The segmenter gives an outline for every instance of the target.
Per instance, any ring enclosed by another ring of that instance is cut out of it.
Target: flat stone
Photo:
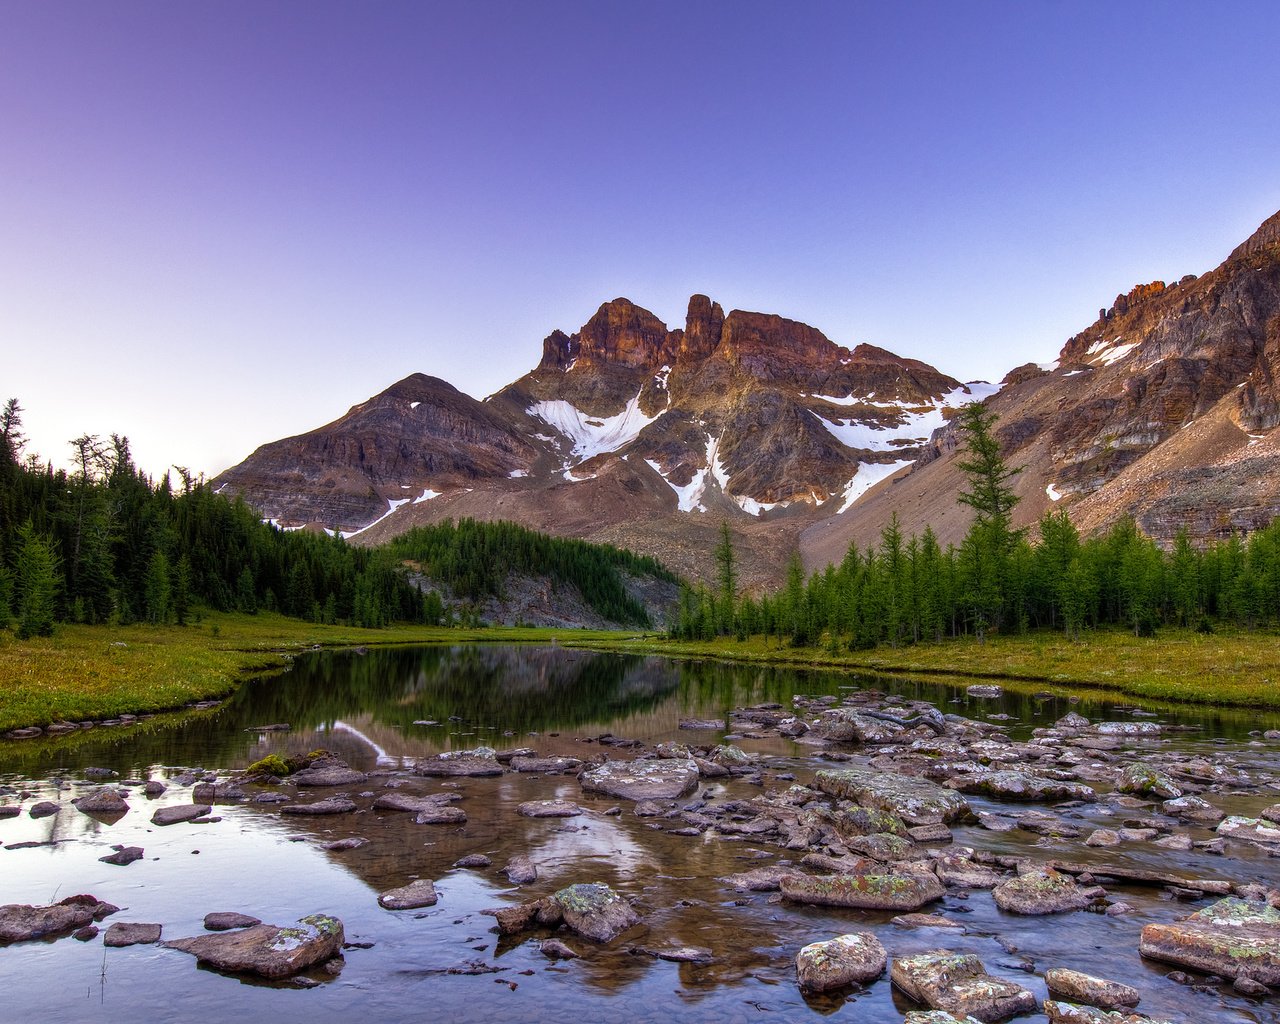
[[[316,964],[329,960],[341,951],[345,932],[340,919],[318,914],[299,919],[297,925],[285,928],[262,923],[245,929],[170,941],[162,945],[192,954],[201,963],[222,971],[255,974],[268,978],[282,978],[294,975]]]
[[[903,1024],[984,1024],[975,1018],[968,1016],[959,1017],[941,1010],[931,1010],[927,1011],[909,1011],[904,1019]]]
[[[435,794],[423,796],[393,791],[381,795],[375,800],[372,806],[374,810],[392,811],[416,813],[449,804],[455,798],[454,794]]]
[[[521,803],[517,808],[517,813],[523,816],[533,818],[562,817],[571,817],[583,814],[582,808],[570,801],[558,800],[535,800]]]
[[[334,765],[322,767],[309,767],[291,775],[288,780],[299,787],[325,787],[360,784],[368,780],[368,774],[343,766]]]
[[[1265,985],[1280,985],[1280,911],[1265,904],[1227,897],[1177,923],[1153,923],[1143,927],[1138,950],[1146,957],[1233,979],[1243,975]]]
[[[151,819],[152,823],[158,826],[168,826],[183,822],[188,822],[208,815],[212,809],[209,804],[190,804],[176,805],[157,808]]]
[[[1159,723],[1130,721],[1126,722],[1109,721],[1096,724],[1094,728],[1097,733],[1104,736],[1130,736],[1149,737],[1159,735],[1164,729]]]
[[[118,909],[91,896],[72,896],[56,904],[41,906],[11,904],[0,906],[0,945],[60,936],[89,925]]]
[[[321,843],[320,845],[322,849],[332,852],[345,852],[356,849],[368,845],[369,840],[363,837],[354,836]]]
[[[454,862],[453,866],[459,868],[485,868],[491,866],[492,861],[489,857],[483,854],[472,854],[463,857]]]
[[[1036,1010],[1037,1001],[1033,993],[1014,983],[988,974],[979,958],[971,954],[959,954],[946,950],[935,950],[893,960],[890,972],[892,984],[910,998],[929,1007],[956,1015],[972,1015],[987,1023]]]
[[[1005,876],[988,867],[975,863],[969,858],[953,854],[949,854],[935,861],[935,870],[939,879],[947,886],[968,889],[991,889],[1005,881]]]
[[[383,892],[378,896],[378,902],[384,909],[397,910],[414,909],[436,905],[439,897],[432,880],[426,879],[418,879],[406,885]]]
[[[965,926],[953,920],[939,915],[919,913],[909,913],[892,918],[890,923],[900,928],[908,929],[931,928],[938,928],[966,932]]]
[[[162,925],[149,923],[132,923],[119,922],[111,924],[104,936],[104,945],[110,947],[125,947],[140,944],[152,944],[159,941],[162,930]]]
[[[705,947],[683,946],[673,947],[644,948],[644,952],[656,958],[667,962],[707,964],[714,962],[715,956],[712,950]]]
[[[524,773],[565,774],[573,773],[580,769],[583,763],[580,759],[569,757],[546,757],[516,756],[511,758],[510,763],[511,768],[517,772]]]
[[[309,816],[313,815],[319,816],[352,813],[357,809],[355,803],[345,796],[335,796],[316,802],[308,804],[291,804],[281,808],[281,814]]]
[[[867,767],[851,766],[839,769],[825,769],[817,771],[814,781],[815,787],[831,796],[851,800],[863,805],[893,812],[910,825],[919,825],[949,822],[968,814],[970,806],[961,794],[925,779]]]
[[[22,806],[19,804],[0,804],[0,820],[18,817],[22,812]]]
[[[1218,823],[1225,817],[1225,813],[1202,798],[1194,795],[1189,795],[1164,801],[1162,807],[1164,813],[1178,817],[1186,821],[1211,825]]]
[[[697,786],[699,777],[698,765],[691,759],[661,759],[641,761],[611,761],[581,774],[579,780],[583,790],[635,801],[673,799],[686,795]]]
[[[864,873],[826,876],[788,875],[781,880],[781,892],[786,899],[804,904],[884,910],[913,911],[942,897],[945,890],[936,877],[885,873]]]
[[[225,931],[235,929],[251,927],[262,923],[258,918],[236,912],[213,912],[206,915],[203,920],[203,926],[210,931]]]
[[[1137,1006],[1140,1001],[1140,996],[1137,990],[1127,985],[1064,968],[1051,968],[1045,972],[1044,979],[1050,994],[1073,1003],[1081,1003],[1106,1009]]]
[[[770,892],[779,891],[782,877],[797,874],[795,867],[774,865],[766,867],[757,868],[723,877],[718,880],[735,889],[759,892]]]
[[[1051,1024],[1173,1024],[1167,1020],[1156,1020],[1145,1016],[1118,1011],[1111,1011],[1047,998],[1042,1006]]]
[[[100,862],[118,866],[125,866],[143,858],[145,852],[141,847],[126,846],[109,855],[99,858]]]
[[[213,804],[236,804],[246,802],[249,798],[243,788],[233,782],[202,782],[195,785],[192,790],[192,798],[194,802]]]
[[[805,946],[796,955],[797,984],[805,991],[821,992],[856,984],[863,984],[881,976],[887,964],[887,953],[877,938],[869,932],[855,932]]]
[[[578,934],[597,942],[606,943],[639,922],[640,918],[626,900],[602,882],[571,885],[556,892],[551,899],[560,907],[565,925]]]
[[[495,750],[487,747],[480,747],[471,750],[449,751],[433,757],[420,759],[414,767],[415,773],[422,776],[439,777],[476,777],[495,776],[503,774],[504,768],[497,759]]]
[[[1092,788],[1081,783],[1057,780],[1023,771],[1005,769],[975,773],[951,779],[945,784],[950,788],[966,793],[977,793],[1011,801],[1054,801],[1077,800],[1092,802],[1097,800],[1097,794]]]
[[[1002,883],[993,890],[994,901],[1001,910],[1024,915],[1041,915],[1084,909],[1092,900],[1084,893],[1070,876],[1051,870],[1029,872]]]
[[[1266,820],[1233,815],[1227,817],[1218,824],[1216,830],[1219,835],[1261,844],[1280,844],[1280,826]]]
[[[442,804],[437,804],[426,807],[415,816],[415,824],[464,824],[467,820],[467,814],[459,807]]]

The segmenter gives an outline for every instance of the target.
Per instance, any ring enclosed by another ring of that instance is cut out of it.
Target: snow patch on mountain
[[[646,464],[661,476],[677,495],[679,511],[686,512],[698,511],[705,513],[706,509],[701,500],[706,488],[708,470],[704,468],[695,472],[690,482],[683,486],[674,484],[662,471],[658,463],[645,459]]]
[[[388,510],[381,516],[362,527],[352,531],[339,531],[340,535],[346,540],[370,529],[385,520],[393,514],[402,506],[409,503],[415,499],[403,498],[405,499],[388,500]]]
[[[945,413],[974,402],[981,401],[999,391],[1002,385],[985,382],[972,382],[942,395],[926,406],[905,406],[900,403],[873,403],[878,408],[898,410],[897,423],[886,426],[879,422],[855,419],[829,419],[815,412],[820,422],[842,444],[851,449],[884,452],[924,443],[933,432],[946,424]],[[851,404],[851,399],[837,400],[837,404]],[[827,401],[833,401],[827,396],[812,396]]]
[[[617,451],[629,443],[647,426],[657,418],[646,416],[639,408],[639,393],[627,403],[623,411],[612,417],[593,417],[562,399],[537,402],[528,408],[527,413],[542,420],[571,442],[571,459],[580,462],[601,454]]]
[[[836,514],[843,513],[853,506],[861,496],[882,480],[891,476],[902,468],[911,464],[911,460],[900,460],[889,463],[862,463],[855,474],[846,485],[843,492],[843,502]]]

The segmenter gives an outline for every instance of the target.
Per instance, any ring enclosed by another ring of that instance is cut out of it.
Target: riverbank
[[[9,632],[0,633],[0,732],[58,722],[76,722],[167,710],[228,695],[249,675],[283,670],[294,655],[317,648],[477,642],[550,643],[604,650],[876,673],[953,676],[999,681],[1012,687],[1063,692],[1084,688],[1119,696],[1168,702],[1267,708],[1280,708],[1280,659],[1275,632],[1203,634],[1166,628],[1155,638],[1136,638],[1126,631],[1095,631],[1076,641],[1055,633],[991,637],[983,645],[972,639],[859,652],[793,647],[764,638],[679,642],[633,632],[519,628],[455,629],[398,626],[377,630],[319,625],[265,613],[257,615],[207,614],[200,623],[183,627],[61,625],[55,637],[19,641]]]
[[[753,637],[743,641],[727,638],[696,642],[650,640],[610,643],[610,649],[798,667],[827,667],[867,673],[960,677],[996,681],[1014,688],[1064,693],[1081,688],[1114,696],[1139,697],[1162,702],[1265,708],[1280,708],[1280,637],[1274,631],[1202,633],[1179,629],[1161,629],[1155,638],[1137,638],[1125,629],[1089,631],[1082,639],[1070,640],[1060,633],[1035,633],[1024,636],[994,636],[981,643],[972,638],[855,652],[808,647],[794,648],[773,638]]]
[[[201,622],[183,627],[59,625],[55,637],[18,641],[10,631],[0,633],[0,732],[58,722],[78,722],[175,709],[197,702],[225,697],[250,675],[284,670],[293,656],[311,649],[441,643],[496,642],[551,642],[569,633],[576,641],[605,642],[632,634],[546,629],[491,628],[466,630],[419,627],[375,629],[320,625],[266,613],[252,615],[206,613]]]

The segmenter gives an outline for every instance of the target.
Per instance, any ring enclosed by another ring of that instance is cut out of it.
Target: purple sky
[[[1054,359],[1061,344],[1133,283],[1209,270],[1280,206],[1280,6],[1275,3],[618,3],[0,2],[0,395],[22,401],[33,449],[62,462],[70,438],[84,432],[129,434],[140,465],[154,473],[175,462],[216,473],[268,440],[315,427],[414,370],[439,375],[480,398],[530,369],[549,330],[578,328],[602,301],[623,294],[677,326],[691,292],[809,322],[840,344],[876,343],[962,378],[998,378],[1018,363]]]

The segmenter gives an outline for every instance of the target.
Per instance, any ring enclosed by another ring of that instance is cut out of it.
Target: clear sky
[[[577,329],[602,301],[624,294],[676,327],[691,292],[707,292],[725,306],[780,313],[815,325],[840,344],[872,343],[930,362],[960,379],[997,378],[1024,361],[1045,361],[1133,283],[1211,269],[1280,204],[1280,4],[1269,2],[711,2],[291,2],[0,1],[0,396],[22,401],[31,447],[61,463],[79,433],[128,434],[140,465],[154,474],[176,462],[215,474],[266,441],[321,425],[412,371],[432,373],[481,398],[532,368],[547,332]]]

